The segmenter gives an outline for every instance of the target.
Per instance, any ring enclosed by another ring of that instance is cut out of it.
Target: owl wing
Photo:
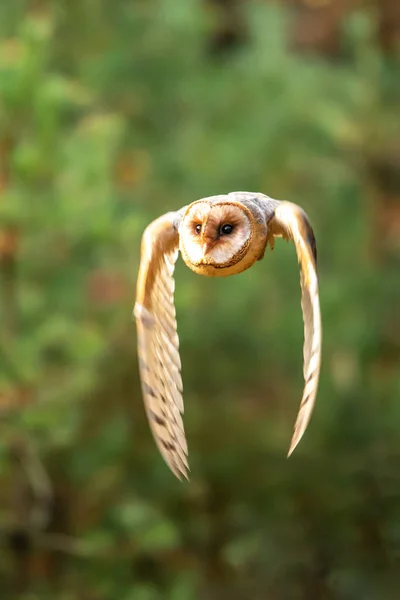
[[[304,324],[304,344],[303,348],[304,364],[303,370],[305,385],[299,411],[295,425],[288,456],[290,456],[301,439],[308,425],[314,405],[318,387],[321,358],[322,332],[317,273],[317,255],[315,237],[307,216],[303,210],[298,206],[289,202],[279,202],[268,225],[271,233],[275,236],[280,236],[287,240],[292,239],[295,245],[300,269],[300,275],[302,294],[301,301]]]
[[[187,458],[187,446],[181,414],[184,412],[182,393],[181,367],[174,300],[174,290],[175,284],[173,275],[178,253],[179,235],[173,224],[176,213],[167,213],[151,223],[143,233],[141,249],[141,259],[137,283],[136,300],[134,311],[137,327],[139,368],[143,397],[149,424],[158,447],[166,462],[176,476],[181,480],[181,474],[187,478],[188,463]]]

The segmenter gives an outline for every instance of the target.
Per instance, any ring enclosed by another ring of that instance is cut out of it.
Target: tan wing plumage
[[[293,240],[295,245],[299,263],[302,294],[301,300],[304,324],[304,345],[303,349],[304,365],[303,369],[305,385],[299,411],[295,425],[288,456],[292,453],[302,437],[308,425],[314,405],[318,387],[321,358],[322,332],[317,273],[317,257],[315,237],[307,216],[303,210],[298,206],[289,202],[280,202],[275,211],[274,217],[269,223],[270,230],[273,235]]]
[[[162,455],[174,474],[180,479],[182,475],[188,477],[187,446],[181,414],[183,410],[181,367],[174,301],[174,279],[173,275],[178,252],[179,236],[173,225],[174,213],[168,213],[154,221],[146,228],[142,238],[140,270],[138,275],[136,301],[134,312],[137,325],[139,368],[145,407],[152,432]]]

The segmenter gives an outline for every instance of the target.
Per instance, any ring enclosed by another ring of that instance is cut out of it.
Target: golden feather
[[[187,447],[181,414],[183,410],[181,368],[174,300],[174,270],[178,252],[179,236],[173,225],[174,213],[169,213],[152,222],[146,229],[142,237],[141,260],[137,284],[136,304],[134,310],[137,325],[139,366],[142,389],[147,415],[155,440],[166,462],[177,477],[187,476],[188,467],[187,456]]]
[[[308,425],[315,402],[318,386],[321,360],[322,332],[317,272],[317,257],[315,237],[307,216],[303,210],[298,206],[289,202],[280,202],[275,210],[274,216],[269,223],[270,232],[276,236],[281,236],[294,242],[300,267],[300,278],[302,293],[301,302],[304,322],[303,371],[305,385],[298,415],[296,421],[288,455],[289,457],[300,441]]]

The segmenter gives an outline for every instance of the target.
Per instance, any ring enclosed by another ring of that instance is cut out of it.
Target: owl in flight
[[[139,369],[146,413],[155,440],[162,455],[172,471],[179,479],[183,476],[188,477],[187,446],[182,418],[184,410],[182,391],[181,364],[174,301],[174,269],[179,249],[186,265],[196,273],[211,277],[221,277],[237,274],[247,269],[263,257],[268,243],[273,250],[276,236],[294,242],[299,264],[302,295],[301,300],[304,324],[303,370],[305,385],[289,451],[289,456],[298,444],[309,422],[317,392],[320,368],[322,332],[316,267],[317,257],[315,238],[307,216],[298,205],[288,202],[275,200],[261,193],[233,192],[226,195],[217,195],[198,200],[175,212],[170,212],[153,221],[145,230],[142,238],[140,267],[138,276],[134,314],[137,323]]]

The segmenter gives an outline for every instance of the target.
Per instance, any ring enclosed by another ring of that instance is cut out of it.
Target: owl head
[[[187,209],[183,217],[179,228],[180,240],[180,250],[184,261],[188,267],[197,273],[209,276],[225,276],[241,272],[250,267],[259,256],[265,249],[265,225],[256,222],[251,210],[242,203],[229,200],[224,196],[219,199],[214,196],[212,200],[205,199],[192,203]]]

